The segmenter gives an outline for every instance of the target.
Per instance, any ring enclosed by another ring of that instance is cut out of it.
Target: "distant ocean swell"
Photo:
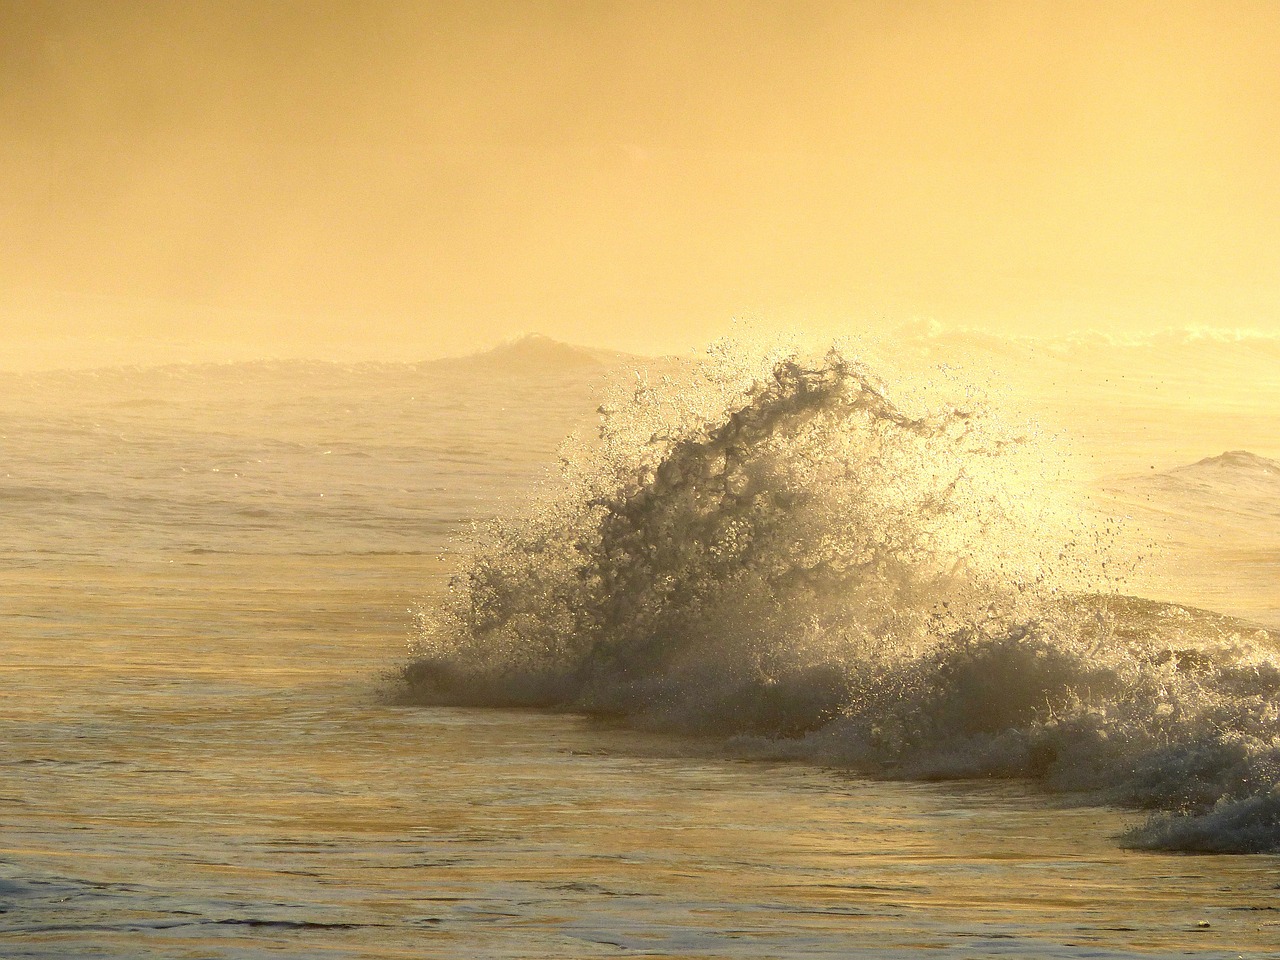
[[[422,612],[413,658],[402,676],[408,698],[438,704],[540,706],[620,716],[633,724],[717,737],[732,755],[798,759],[902,778],[1018,777],[1154,813],[1123,840],[1136,847],[1229,852],[1280,851],[1280,663],[1275,636],[1225,617],[1119,595],[1107,523],[1088,521],[1056,492],[1058,463],[1028,428],[1015,429],[956,385],[904,385],[900,399],[859,364],[834,350],[822,359],[749,358],[727,347],[710,361],[604,409],[600,442],[565,456],[562,477],[530,517],[499,522],[486,532],[442,605]]]

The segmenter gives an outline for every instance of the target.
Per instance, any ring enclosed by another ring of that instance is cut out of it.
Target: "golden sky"
[[[832,333],[926,318],[1008,332],[1138,331],[1192,323],[1280,332],[1280,2],[910,2],[605,2],[501,2],[0,0],[0,366],[125,346],[139,351],[421,357],[466,351],[532,329],[574,341],[648,351],[685,349],[721,334],[735,316]]]

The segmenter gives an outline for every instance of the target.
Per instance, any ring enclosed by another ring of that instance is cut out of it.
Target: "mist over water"
[[[422,611],[414,661],[404,673],[408,697],[428,703],[550,707],[619,716],[636,725],[721,738],[725,755],[801,759],[882,776],[918,779],[1013,777],[1033,779],[1050,789],[1163,812],[1123,838],[1131,846],[1230,852],[1280,851],[1280,668],[1274,635],[1254,624],[1125,595],[1123,578],[1135,560],[1120,544],[1119,522],[1086,508],[1067,483],[1068,464],[1032,424],[1011,425],[961,381],[905,384],[900,400],[864,366],[836,350],[816,359],[746,357],[732,349],[605,408],[599,444],[565,454],[562,476],[530,516],[489,527],[442,605]]]
[[[1116,836],[1158,816],[1124,843],[1176,849],[1268,849],[1275,669],[1257,625],[1181,605],[1225,610],[1275,625],[1275,418],[1267,343],[1043,349],[1001,341],[986,355],[1016,359],[1013,386],[1072,382],[1070,404],[1023,404],[973,363],[954,369],[969,342],[932,333],[901,339],[897,367],[867,348],[813,357],[725,348],[689,363],[618,356],[534,338],[458,361],[415,364],[248,363],[0,375],[0,722],[0,933],[5,957],[601,957],[627,949],[658,956],[917,957],[923,949],[1022,957],[1187,955],[1216,960],[1274,952],[1274,856],[1190,858],[1125,850]],[[1232,384],[1191,410],[1148,403],[1162,368]],[[1111,389],[1105,379],[1127,369],[1143,384]]]
[[[1280,97],[1276,97],[1280,4],[1264,0],[1067,3],[350,0],[0,0],[0,740],[0,960],[495,960],[657,958],[1232,960],[1280,956]],[[725,343],[687,360],[615,352],[687,350],[741,316],[804,347]],[[452,360],[533,328],[615,349],[576,347],[534,334]]]

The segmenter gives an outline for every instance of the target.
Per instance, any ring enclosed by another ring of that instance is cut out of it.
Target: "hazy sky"
[[[134,350],[143,360],[166,351],[414,357],[460,352],[526,331],[638,350],[679,350],[721,334],[734,316],[834,332],[925,318],[1008,331],[1140,330],[1192,323],[1280,331],[1280,2],[843,2],[439,2],[0,0],[0,366]]]

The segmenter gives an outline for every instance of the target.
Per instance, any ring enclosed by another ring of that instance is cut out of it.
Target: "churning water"
[[[535,341],[470,363],[409,365],[264,364],[8,377],[0,416],[4,738],[0,742],[0,954],[6,957],[295,957],[898,956],[1268,956],[1277,953],[1280,867],[1274,855],[1189,857],[1165,851],[1275,851],[1279,843],[1276,638],[1259,624],[1168,602],[1215,596],[1213,585],[1166,570],[1146,582],[1136,555],[1170,539],[1205,552],[1215,522],[1267,529],[1271,459],[1240,457],[1109,483],[1086,504],[1054,439],[993,409],[955,376],[882,382],[849,354],[803,360],[724,354],[644,379],[608,400],[602,434],[564,448],[559,476],[543,479],[564,433],[593,426],[604,360]],[[1259,586],[1227,610],[1261,616],[1277,602]],[[1264,554],[1235,559],[1242,582],[1266,584]]]

